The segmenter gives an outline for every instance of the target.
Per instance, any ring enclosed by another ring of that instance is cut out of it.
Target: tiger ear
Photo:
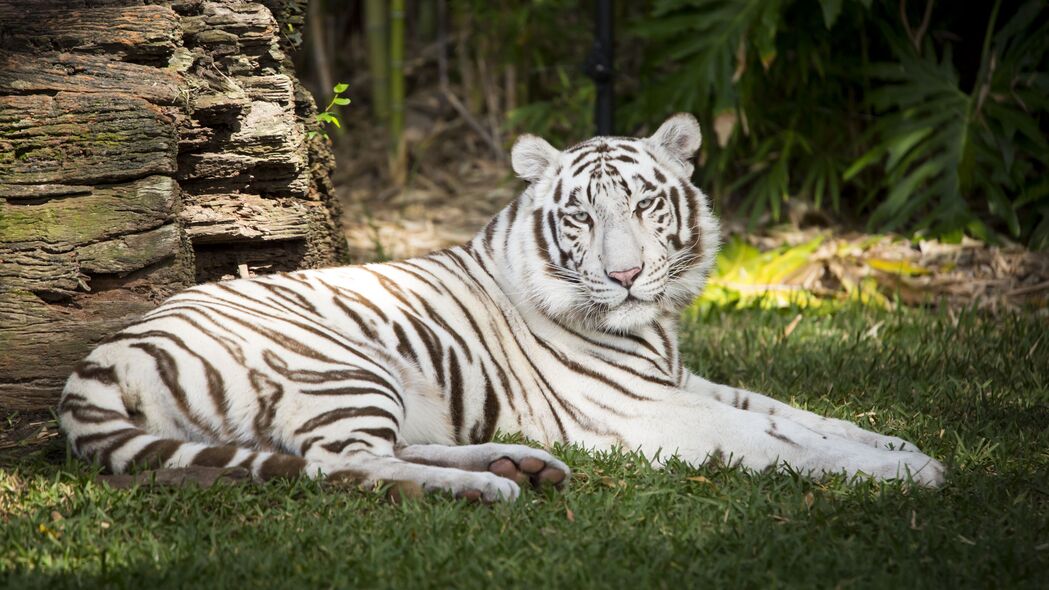
[[[545,140],[535,135],[526,134],[519,137],[512,148],[511,157],[512,167],[517,175],[530,183],[539,180],[550,165],[554,163],[560,155],[560,152]]]
[[[686,113],[679,113],[668,118],[648,140],[652,143],[664,149],[682,164],[691,170],[693,157],[701,145],[702,137],[699,123],[693,115]]]

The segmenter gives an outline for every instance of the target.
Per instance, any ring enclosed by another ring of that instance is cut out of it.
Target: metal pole
[[[595,122],[598,135],[613,135],[614,94],[613,71],[613,50],[614,46],[612,0],[595,0],[595,37],[591,52],[586,62],[586,74],[596,82],[597,96],[595,107]]]

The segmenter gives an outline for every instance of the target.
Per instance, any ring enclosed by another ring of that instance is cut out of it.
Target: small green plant
[[[338,83],[333,88],[333,97],[324,110],[316,115],[316,119],[318,122],[321,130],[312,130],[307,133],[310,139],[322,134],[325,138],[329,137],[323,129],[324,124],[329,124],[333,125],[337,128],[341,129],[341,123],[338,117],[332,110],[335,106],[343,106],[351,104],[351,99],[341,96],[348,88],[348,84],[344,83]]]

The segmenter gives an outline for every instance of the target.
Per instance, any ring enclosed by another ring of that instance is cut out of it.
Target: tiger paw
[[[552,461],[548,461],[534,456],[526,456],[516,461],[508,456],[504,456],[492,462],[488,468],[489,472],[514,481],[520,485],[528,483],[537,488],[547,485],[552,485],[558,488],[563,488],[570,476],[570,470],[561,462],[551,457]]]

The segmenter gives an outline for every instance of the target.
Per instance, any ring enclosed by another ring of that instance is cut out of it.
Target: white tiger
[[[675,454],[695,465],[717,457],[754,469],[789,467],[807,473],[842,472],[884,478],[910,477],[927,486],[943,482],[944,466],[901,439],[866,431],[849,422],[821,417],[755,393],[709,382],[683,368],[676,341],[679,311],[701,291],[718,247],[718,226],[704,194],[690,183],[692,157],[700,145],[700,126],[691,115],[675,115],[647,139],[597,137],[562,152],[536,136],[520,137],[511,153],[514,170],[531,185],[468,244],[401,262],[303,271],[203,285],[181,292],[91,352],[68,379],[59,408],[61,423],[75,452],[117,473],[136,465],[246,467],[257,479],[302,474],[318,477],[348,474],[361,482],[401,481],[485,501],[517,498],[521,484],[566,483],[571,470],[542,449],[487,443],[497,430],[520,433],[542,443],[576,443],[592,449],[638,449],[650,457]]]

